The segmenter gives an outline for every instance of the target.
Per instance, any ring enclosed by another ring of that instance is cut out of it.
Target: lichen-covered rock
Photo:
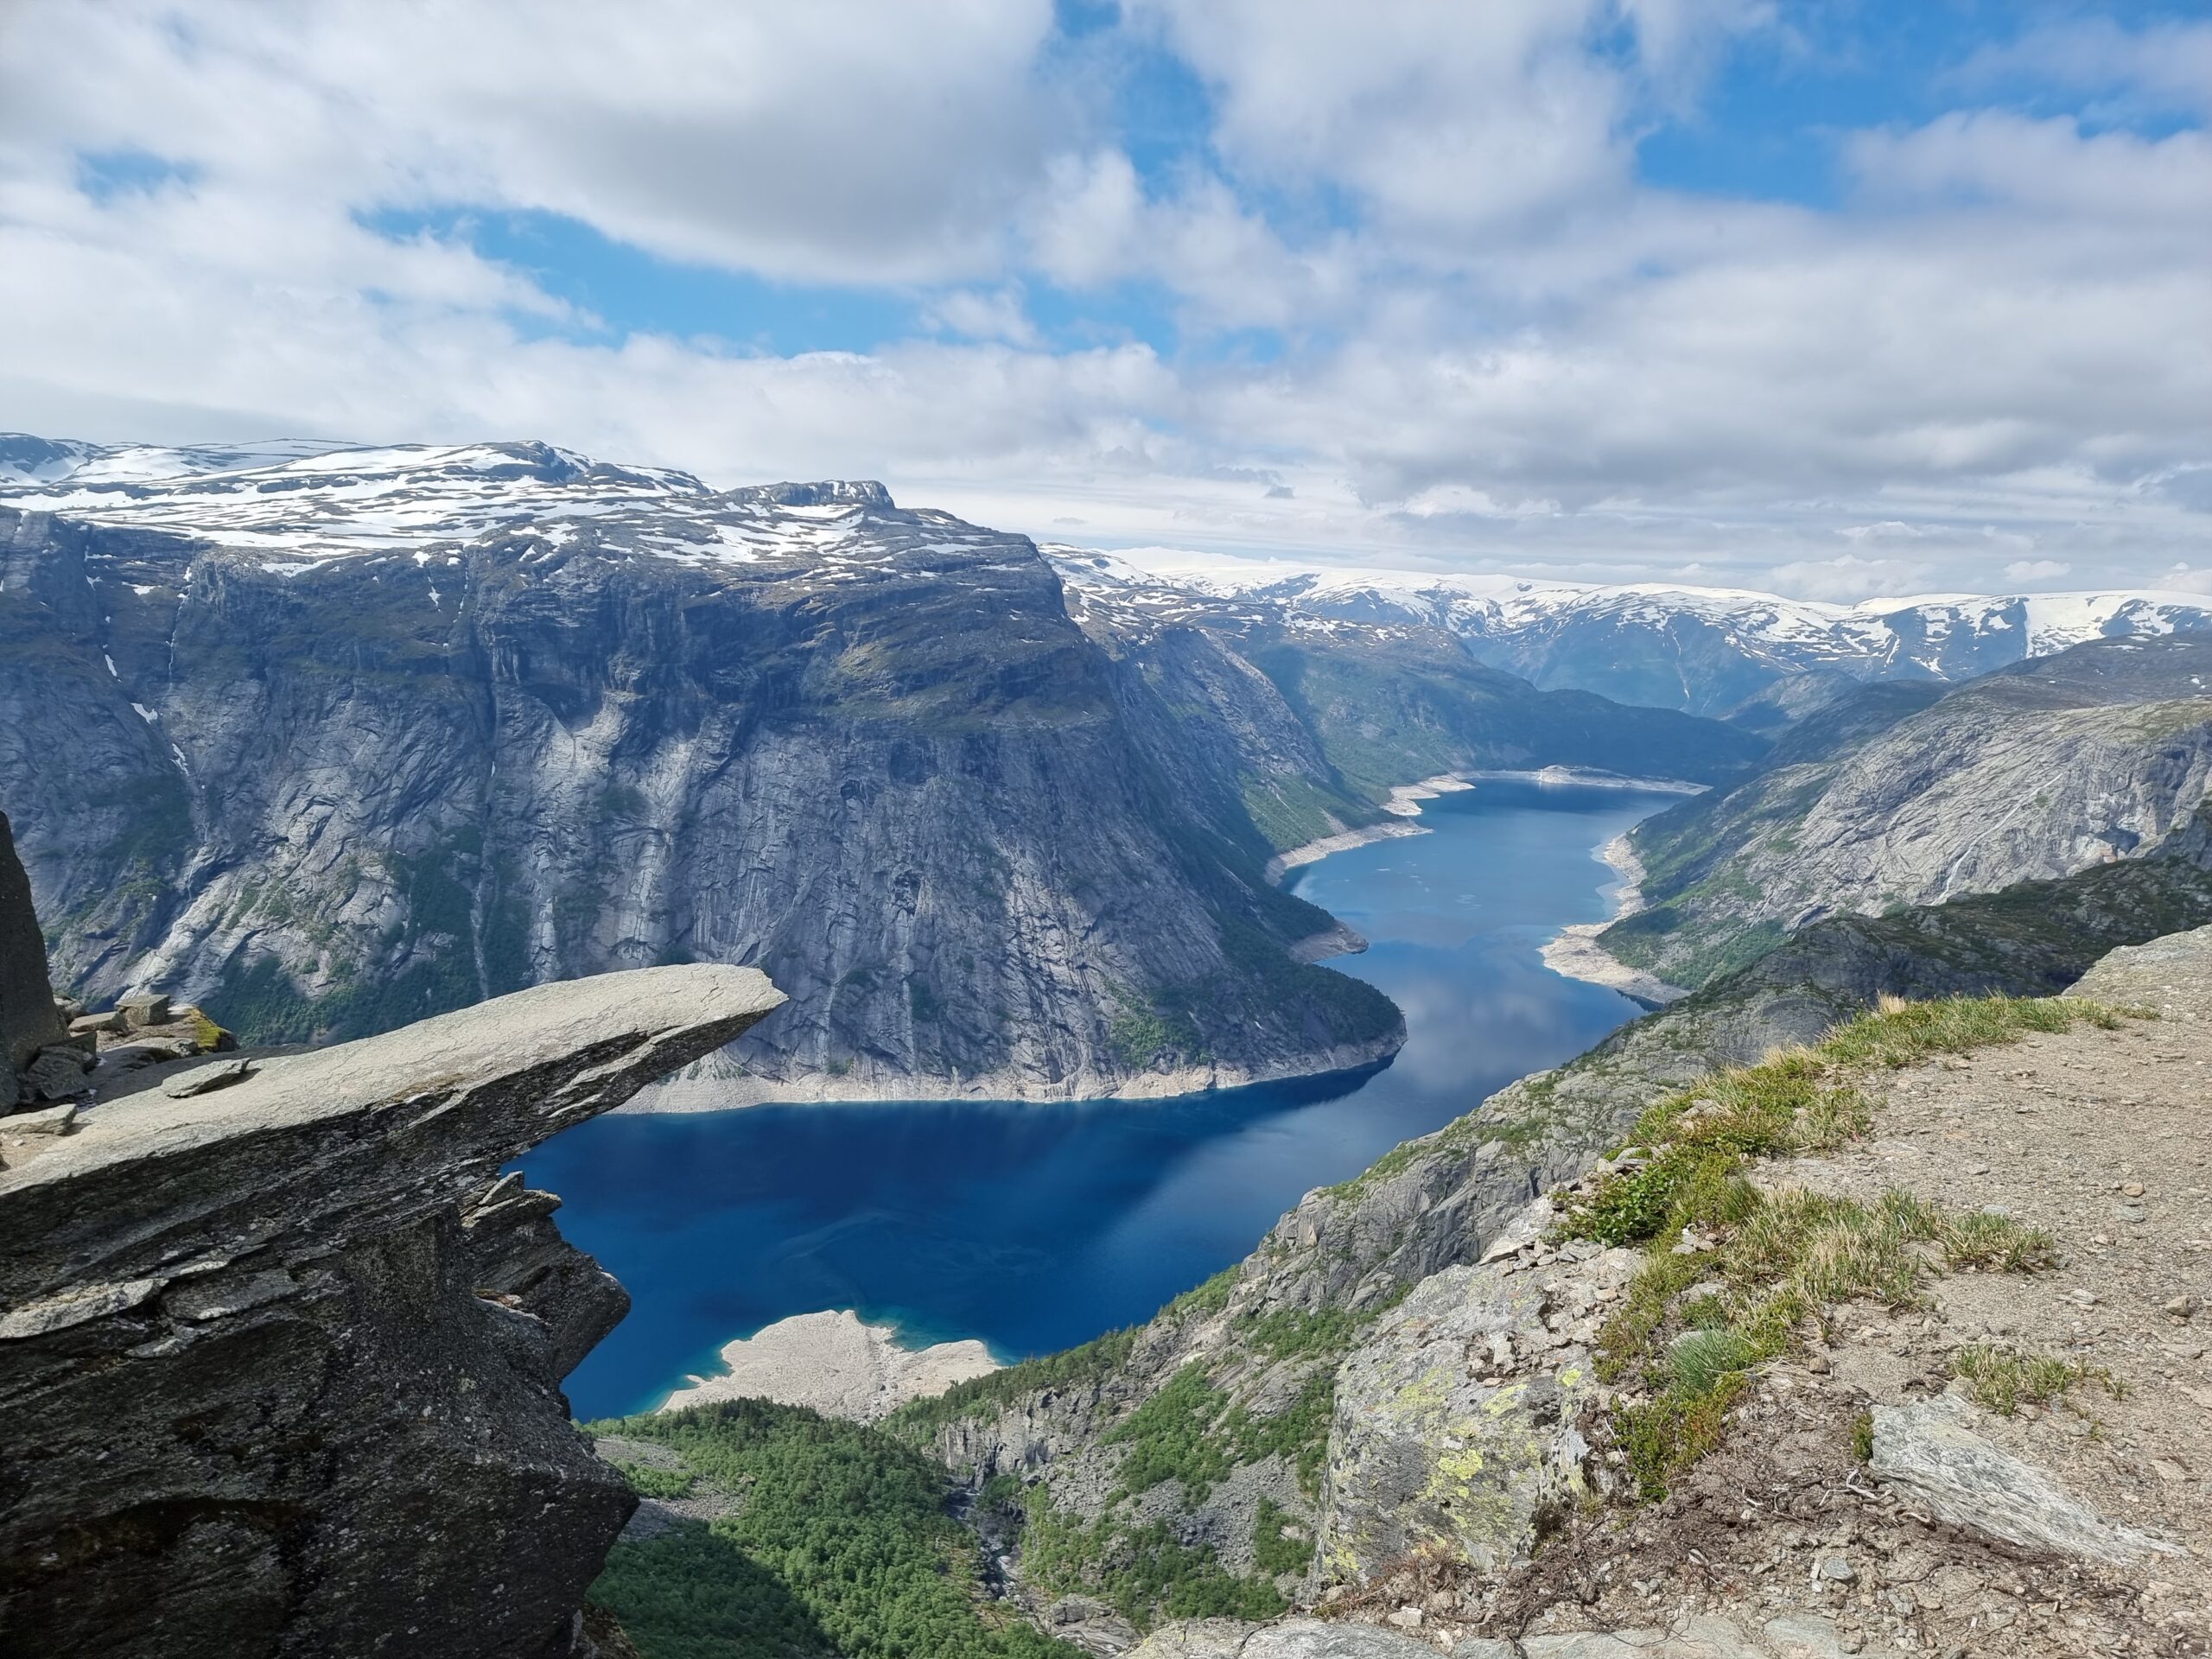
[[[1452,1268],[1424,1281],[1358,1344],[1338,1371],[1324,1491],[1319,1567],[1329,1578],[1364,1579],[1378,1567],[1420,1549],[1488,1568],[1526,1558],[1547,1512],[1585,1491],[1583,1463],[1589,1449],[1575,1421],[1596,1386],[1590,1360],[1602,1307],[1635,1268],[1630,1252],[1616,1251],[1580,1262],[1557,1256],[1541,1266],[1508,1258],[1481,1266]]]
[[[333,1050],[270,1058],[232,1087],[177,1100],[150,1088],[89,1109],[73,1132],[9,1154],[0,1183],[0,1625],[8,1651],[160,1659],[340,1659],[373,1654],[553,1659],[577,1651],[577,1609],[636,1499],[571,1425],[559,1382],[626,1304],[620,1287],[551,1229],[551,1197],[497,1179],[500,1165],[564,1127],[616,1105],[646,1081],[730,1041],[783,1000],[755,970],[691,965],[550,984]]]

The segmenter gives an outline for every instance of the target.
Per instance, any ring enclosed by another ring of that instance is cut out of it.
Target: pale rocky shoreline
[[[900,1345],[893,1327],[863,1324],[851,1310],[829,1310],[787,1318],[722,1348],[723,1373],[711,1377],[693,1376],[658,1408],[664,1411],[724,1400],[756,1397],[861,1422],[874,1422],[912,1399],[936,1396],[957,1383],[1001,1368],[982,1342],[970,1338],[912,1349]]]
[[[1421,802],[1472,788],[1473,785],[1456,774],[1440,774],[1411,785],[1395,786],[1380,809],[1395,820],[1343,830],[1285,851],[1268,861],[1264,871],[1268,882],[1278,884],[1291,869],[1318,861],[1332,854],[1384,840],[1430,833],[1424,826],[1405,821],[1419,817]]]
[[[1561,976],[1611,988],[1650,1008],[1662,1007],[1687,996],[1689,992],[1619,961],[1598,943],[1598,936],[1611,923],[1642,909],[1641,885],[1644,870],[1624,833],[1599,849],[1598,857],[1618,873],[1621,882],[1615,893],[1613,915],[1604,922],[1568,925],[1540,951],[1545,965]]]
[[[649,1087],[619,1110],[626,1114],[689,1114],[777,1104],[825,1104],[948,1100],[1011,1101],[1043,1104],[1101,1099],[1144,1100],[1160,1099],[1357,1070],[1378,1063],[1396,1052],[1403,1038],[1395,1035],[1369,1043],[1339,1046],[1303,1063],[1262,1066],[1197,1065],[1135,1077],[1082,1071],[1046,1088],[1006,1071],[954,1078],[926,1078],[904,1075],[879,1078],[823,1076],[781,1080],[741,1076],[678,1076]],[[1323,933],[1293,947],[1294,952],[1313,945],[1317,953],[1305,961],[1350,952],[1344,934]]]

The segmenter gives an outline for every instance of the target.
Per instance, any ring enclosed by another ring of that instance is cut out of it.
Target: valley
[[[1292,873],[1299,891],[1370,939],[1369,950],[1332,966],[1369,981],[1408,1012],[1408,1041],[1385,1068],[1167,1100],[1074,1103],[1046,1111],[1016,1103],[874,1103],[673,1116],[620,1111],[545,1143],[523,1166],[533,1184],[563,1194],[564,1230],[632,1289],[632,1313],[568,1382],[578,1414],[592,1418],[652,1408],[686,1372],[713,1371],[721,1344],[789,1316],[845,1307],[899,1327],[909,1345],[980,1338],[1003,1360],[1055,1351],[1135,1322],[1235,1261],[1309,1189],[1351,1178],[1402,1141],[1437,1129],[1495,1088],[1579,1052],[1637,1011],[1611,992],[1556,977],[1538,962],[1539,945],[1562,924],[1605,915],[1608,873],[1592,850],[1673,796],[1500,779],[1421,803],[1421,834],[1344,851]]]
[[[493,1484],[452,1478],[505,1550],[531,1446],[553,1446],[564,1531],[495,1642],[594,1656],[969,1654],[1554,1653],[1915,1651],[1960,1627],[1946,1605],[1716,1586],[1672,1604],[1633,1573],[1681,1541],[1656,1524],[1741,1469],[1887,1492],[1859,1521],[1824,1486],[1802,1516],[1955,1588],[1982,1557],[1897,1536],[1935,1435],[1989,1478],[2044,1492],[2051,1446],[1922,1412],[1930,1377],[2115,1376],[2142,1356],[2037,1325],[2070,1359],[1942,1336],[1940,1320],[1859,1328],[1918,1366],[1904,1386],[1841,1332],[1878,1306],[1894,1322],[1943,1271],[2052,1272],[2060,1248],[2011,1216],[2093,1141],[1973,1140],[2002,1212],[1946,1164],[1925,1197],[1873,1191],[1878,1113],[1948,1136],[1885,1071],[2144,1018],[2139,1005],[2045,1000],[2087,978],[2166,995],[2124,963],[2202,978],[2189,931],[2212,921],[2202,638],[2171,594],[1815,607],[1727,594],[1166,579],[832,482],[731,490],[536,445],[154,451],[14,442],[0,512],[0,761],[28,875],[10,888],[10,1090],[27,1090],[1,1182],[60,1217],[75,1187],[172,1147],[207,1148],[156,1180],[159,1258],[110,1193],[67,1226],[131,1281],[80,1284],[51,1247],[21,1240],[22,1399],[65,1402],[79,1363],[145,1364],[183,1424],[237,1409],[194,1344],[274,1342],[404,1370],[410,1295],[442,1322],[423,1433],[494,1446]],[[352,1393],[336,1463],[248,1458],[248,1480],[337,1539],[405,1483],[365,1469],[392,1407]],[[2064,1567],[1971,1603],[2050,1638],[2164,1623],[2157,1583]],[[238,1222],[272,1122],[314,1168],[283,1217]],[[196,1430],[134,1448],[126,1510],[189,1484]],[[1743,1541],[1694,1553],[1744,1575],[1811,1546],[1739,1517]],[[254,1618],[335,1617],[323,1590],[270,1566]],[[89,1558],[115,1586],[141,1570],[137,1520],[109,1516]],[[1728,1438],[1831,1394],[1825,1428],[1764,1449]],[[0,1590],[56,1631],[79,1617],[48,1574]],[[1872,1452],[1841,1459],[1838,1411],[1872,1399]],[[57,1455],[89,1456],[96,1424],[56,1406]],[[427,1585],[416,1541],[377,1520],[378,1549]],[[189,1526],[144,1571],[182,1572],[201,1535]],[[1639,682],[1663,634],[1681,696]],[[454,1642],[482,1618],[447,1597],[435,1615]],[[2091,1610],[2046,1632],[2038,1595]],[[1875,1277],[1805,1279],[1839,1252]],[[1615,702],[1586,679],[1681,706]]]
[[[1180,1093],[1346,1070],[1395,1052],[1404,1025],[1386,997],[1309,959],[1349,944],[1326,913],[1272,882],[1270,861],[1314,839],[1384,823],[1393,787],[1440,772],[1565,765],[1709,784],[1742,775],[1765,741],[1716,721],[1535,687],[1470,660],[1447,634],[1391,629],[1308,642],[1264,620],[1185,628],[1076,602],[1029,540],[894,504],[879,485],[836,482],[714,491],[693,477],[524,444],[273,454],[71,448],[0,490],[0,774],[62,981],[94,998],[158,982],[260,1042],[359,1036],[534,982],[648,963],[709,960],[762,968],[791,998],[780,1019],[653,1091],[662,1104],[826,1099],[1063,1100]],[[67,753],[35,734],[68,728]]]

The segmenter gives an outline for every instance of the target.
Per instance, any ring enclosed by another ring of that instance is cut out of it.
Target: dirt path
[[[1724,1442],[1653,1508],[1588,1510],[1523,1568],[1485,1581],[1449,1573],[1393,1587],[1444,1628],[1521,1639],[1533,1655],[1568,1632],[1620,1632],[1655,1653],[1707,1653],[1681,1637],[1701,1615],[1751,1633],[1806,1625],[1805,1644],[1758,1637],[1733,1653],[2056,1659],[2062,1655],[2212,1655],[2212,928],[2110,957],[2075,993],[2156,1014],[2105,1030],[2088,1024],[1872,1079],[1872,1128],[1839,1153],[1759,1167],[1762,1187],[1800,1186],[1868,1202],[1897,1187],[1955,1212],[1994,1208],[2051,1235],[2058,1265],[2037,1274],[1961,1271],[1936,1278],[1924,1306],[1902,1311],[1852,1304],[1829,1344],[1768,1364],[1732,1414]],[[2125,1567],[2030,1554],[1938,1523],[1874,1478],[1865,1459],[1869,1411],[1948,1395],[1965,1403],[1973,1433],[2037,1466],[2103,1516],[2175,1546]],[[2075,1379],[2047,1402],[2020,1401],[2010,1415],[1986,1408],[1961,1374],[1976,1347],[2048,1357]]]

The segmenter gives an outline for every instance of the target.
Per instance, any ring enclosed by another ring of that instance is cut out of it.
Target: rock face
[[[1575,1422],[1597,1387],[1591,1350],[1605,1306],[1640,1265],[1635,1253],[1618,1249],[1580,1267],[1529,1268],[1512,1259],[1433,1274],[1366,1333],[1338,1370],[1319,1533],[1319,1567],[1334,1581],[1357,1581],[1418,1551],[1487,1570],[1522,1560],[1541,1532],[1542,1517],[1588,1492],[1583,1464],[1589,1449]]]
[[[1614,956],[1680,985],[1697,987],[1758,955],[1789,933],[1831,915],[1871,915],[1996,891],[2024,880],[2061,879],[2104,864],[2148,856],[2193,835],[2212,775],[2212,639],[2202,634],[2096,642],[1986,676],[1919,707],[1898,688],[1873,688],[1789,734],[1753,779],[1645,821],[1630,837],[1645,868],[1643,912],[1612,925],[1599,938]]]
[[[55,1005],[48,978],[48,959],[33,903],[29,880],[16,855],[9,819],[0,813],[0,1111],[15,1105],[23,1091],[20,1080],[42,1048],[64,1042],[68,1033]]]
[[[783,1001],[760,973],[734,967],[683,965],[541,986],[386,1034],[320,1052],[269,1058],[227,1087],[178,1099],[150,1088],[96,1106],[0,1173],[0,1402],[11,1426],[0,1456],[0,1621],[12,1650],[194,1659],[423,1653],[550,1659],[576,1651],[577,1609],[636,1499],[570,1425],[560,1380],[627,1307],[621,1288],[552,1229],[556,1198],[495,1175],[502,1163],[573,1122],[613,1107],[648,1080],[730,1041]]]
[[[1764,745],[1718,723],[1543,692],[1467,659],[1448,636],[1313,642],[1177,630],[1125,647],[1071,620],[1059,577],[1027,540],[897,505],[874,484],[795,485],[735,491],[519,444],[288,456],[169,453],[0,491],[0,776],[67,984],[94,998],[159,984],[255,1041],[357,1035],[550,978],[689,959],[758,965],[791,991],[792,1007],[715,1065],[709,1089],[660,1091],[661,1103],[727,1104],[764,1096],[964,1095],[1040,1098],[1173,1090],[1367,1064],[1395,1048],[1400,1021],[1379,993],[1292,957],[1332,920],[1268,882],[1268,859],[1313,836],[1377,819],[1389,785],[1464,766],[1627,763],[1706,781],[1736,776]],[[1413,669],[1387,704],[1369,694],[1401,662]],[[69,730],[67,761],[25,733]]]

